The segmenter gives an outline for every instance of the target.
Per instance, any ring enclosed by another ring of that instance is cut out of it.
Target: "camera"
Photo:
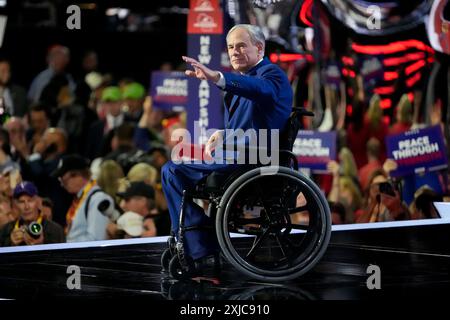
[[[26,229],[27,233],[33,238],[36,239],[40,237],[43,231],[42,223],[41,225],[39,222],[34,221],[30,223]]]
[[[111,201],[105,199],[101,202],[100,202],[98,206],[98,210],[104,215],[110,219],[111,221],[115,221],[119,218],[120,214],[115,208],[114,204],[110,202]]]
[[[394,187],[390,182],[383,182],[379,184],[379,192],[385,194],[395,197],[396,195]]]

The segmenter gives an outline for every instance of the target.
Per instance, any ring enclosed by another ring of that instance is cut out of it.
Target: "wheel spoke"
[[[288,213],[291,214],[300,212],[305,211],[310,211],[308,205],[305,205],[303,206],[290,209],[288,209]]]
[[[287,243],[283,237],[280,237],[280,234],[276,234],[276,239],[279,246],[283,255],[287,261],[289,266],[292,266],[292,262],[291,255],[287,255],[284,249],[286,249],[282,242]],[[291,244],[288,243],[288,246],[291,251],[293,251],[292,248],[289,247]]]
[[[281,239],[286,243],[290,250],[294,253],[296,252],[297,247],[296,245],[292,243],[291,239],[288,238],[288,235],[283,234],[283,236],[281,236]]]
[[[289,256],[285,256],[287,260],[289,265],[292,266],[292,256],[294,256],[297,252],[299,248],[299,247],[292,243],[291,239],[289,239],[287,234],[286,234],[280,233],[282,234],[277,234],[277,239],[280,243],[284,243],[285,244],[284,248],[287,249],[285,248],[289,249],[290,253]]]
[[[267,235],[269,231],[269,228],[267,228],[264,232],[256,237],[255,238],[254,242],[251,249],[250,250],[247,254],[246,256],[247,258],[261,245],[262,241]]]
[[[305,231],[309,229],[309,225],[292,224],[291,224],[289,227],[292,229],[301,230],[305,230]]]
[[[266,205],[266,201],[265,200],[264,195],[260,186],[259,184],[257,187],[257,188],[259,195],[261,201],[264,208],[264,210],[269,221],[271,220],[270,217],[270,208]]]
[[[298,196],[300,187],[297,185],[293,185],[291,186],[287,181],[285,182],[286,186],[281,194],[281,197],[282,203],[287,204],[292,202],[290,201],[294,201],[294,203],[297,196]],[[292,190],[289,189],[293,188],[292,189]]]

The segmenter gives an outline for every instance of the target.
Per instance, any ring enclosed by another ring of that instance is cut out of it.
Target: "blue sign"
[[[215,84],[206,80],[201,80],[194,78],[189,78],[188,92],[189,91],[187,111],[187,128],[195,140],[193,143],[198,144],[205,144],[209,137],[206,130],[213,129],[219,129],[223,128],[223,111],[222,92]],[[223,44],[223,38],[221,34],[188,34],[188,56],[193,58],[213,70],[221,70],[221,56]]]
[[[294,143],[293,152],[297,157],[300,168],[307,168],[316,173],[326,173],[328,162],[336,159],[336,131],[322,132],[302,130],[298,134],[297,138]]]
[[[151,83],[150,94],[152,98],[154,108],[159,109],[170,110],[178,112],[184,111],[187,105],[188,97],[188,77],[182,72],[171,72],[153,71],[151,77]]]
[[[428,128],[413,130],[397,135],[391,135],[386,137],[386,141],[388,157],[396,161],[398,168],[390,173],[391,176],[396,177],[420,173],[428,171],[435,171],[447,168],[448,164],[446,150],[440,125],[436,125]]]
[[[188,16],[188,24],[187,28],[188,38],[188,56],[197,60],[202,64],[213,70],[221,70],[221,64],[222,50],[224,46],[223,35],[223,13],[220,4],[218,0],[190,0],[190,8]],[[189,94],[187,108],[187,128],[193,138],[191,138],[192,143],[201,145],[205,144],[208,140],[211,129],[219,129],[223,128],[223,123],[222,92],[216,85],[206,80],[202,80],[189,78],[188,85]]]

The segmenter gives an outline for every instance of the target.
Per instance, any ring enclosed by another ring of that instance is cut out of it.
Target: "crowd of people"
[[[337,130],[337,159],[329,162],[327,167],[329,175],[314,176],[327,195],[331,206],[334,223],[359,223],[431,218],[439,217],[432,202],[449,201],[449,173],[448,168],[432,172],[428,171],[400,176],[391,176],[392,172],[398,168],[396,161],[388,157],[386,142],[386,136],[401,134],[413,129],[417,129],[439,125],[444,136],[444,124],[442,118],[442,106],[439,99],[430,109],[429,122],[421,121],[416,112],[422,96],[421,91],[416,91],[413,97],[403,93],[394,109],[394,115],[392,119],[384,114],[379,95],[375,94],[368,99],[362,87],[357,85],[354,89],[349,105],[345,98],[345,90],[341,90],[340,98],[345,100],[334,104],[332,112],[337,115],[327,129]],[[349,106],[352,112],[349,116]],[[330,90],[327,86],[324,91]]]
[[[0,131],[0,246],[21,245],[60,242],[73,242],[169,235],[170,231],[170,220],[160,182],[160,169],[169,157],[170,133],[165,132],[171,129],[165,124],[170,119],[170,127],[174,127],[180,123],[180,117],[154,109],[143,85],[131,79],[116,81],[108,74],[99,74],[96,52],[89,52],[84,56],[81,76],[73,77],[67,70],[70,60],[70,49],[60,45],[50,47],[47,56],[48,68],[36,76],[27,90],[13,83],[11,63],[8,59],[0,59],[0,108],[2,125]],[[29,225],[37,220],[42,228],[40,236],[32,238]]]
[[[11,63],[6,59],[0,59],[0,114],[2,125],[0,131],[0,246],[9,246],[159,236],[170,235],[171,226],[167,203],[161,187],[161,169],[170,157],[170,152],[176,142],[171,140],[171,132],[186,126],[185,115],[155,109],[145,87],[132,79],[117,79],[99,72],[96,52],[89,52],[84,56],[81,75],[74,77],[66,71],[71,58],[69,49],[59,44],[49,48],[47,59],[48,68],[37,75],[27,90],[13,83]],[[337,120],[329,130],[338,130],[339,159],[328,164],[329,174],[312,176],[328,197],[334,224],[355,223],[430,218],[438,217],[431,202],[444,200],[448,194],[448,171],[439,172],[394,179],[388,174],[398,165],[391,159],[386,159],[385,135],[407,131],[413,126],[411,103],[406,95],[396,109],[396,120],[390,125],[383,120],[379,97],[375,94],[366,108],[362,108],[360,117],[357,121]],[[434,122],[443,125],[437,115]],[[31,222],[39,222],[38,228]]]

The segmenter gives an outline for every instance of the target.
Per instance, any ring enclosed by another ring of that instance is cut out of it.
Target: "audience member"
[[[346,210],[343,204],[342,204],[338,202],[329,202],[329,204],[331,216],[332,223],[333,225],[342,224],[346,223]]]
[[[423,186],[415,192],[413,203],[410,206],[411,215],[411,219],[424,219],[439,218],[439,215],[436,210],[433,203],[436,202],[443,202],[443,196],[439,194],[427,186]]]
[[[361,187],[362,191],[366,189],[368,185],[368,180],[372,173],[377,169],[381,169],[382,165],[379,159],[380,157],[380,147],[381,147],[380,143],[377,139],[372,137],[368,140],[366,145],[367,151],[367,155],[368,163],[362,167],[360,169],[358,174]]]
[[[13,210],[12,199],[8,196],[1,193],[0,194],[0,229],[9,222],[13,221],[13,220],[17,219],[18,215],[19,214],[14,211]]]
[[[112,160],[106,160],[101,163],[99,173],[97,179],[97,183],[100,188],[107,194],[111,196],[115,201],[115,203],[119,203],[119,199],[116,195],[119,189],[119,183],[120,179],[124,178],[124,173],[120,165],[116,161]]]
[[[355,211],[356,222],[360,223],[373,222],[378,222],[398,220],[406,220],[410,218],[410,213],[405,203],[402,203],[399,191],[394,186],[388,179],[387,174],[381,170],[376,170],[372,175],[369,181],[369,186],[366,191],[363,209]]]
[[[155,198],[156,212],[153,218],[154,218],[155,224],[158,231],[159,236],[165,235],[169,235],[170,231],[171,223],[166,200],[163,193],[161,184],[158,178],[158,173],[156,169],[152,166],[146,163],[138,163],[131,168],[127,175],[128,180],[131,182],[137,182],[141,181],[153,187],[155,192]]]
[[[42,207],[41,209],[43,217],[48,220],[53,220],[53,210],[54,206],[53,201],[49,198],[42,198]]]
[[[12,160],[11,157],[11,152],[10,147],[9,136],[8,132],[4,129],[0,127],[0,173],[4,171],[5,169],[9,168],[13,168],[19,170],[20,170],[20,168],[19,164]]]
[[[26,140],[26,126],[24,120],[21,118],[16,117],[12,117],[7,120],[4,126],[9,134],[9,138],[11,150],[11,156],[14,161],[18,161],[28,158],[29,152]]]
[[[143,182],[132,182],[125,192],[118,193],[118,196],[122,198],[120,205],[125,213],[117,220],[117,224],[111,223],[108,226],[108,233],[111,238],[119,238],[124,234],[119,230],[128,229],[126,225],[142,223],[141,228],[135,228],[136,232],[128,235],[132,237],[152,237],[157,235],[157,230],[153,220],[153,216],[155,213],[154,190],[151,186]],[[140,216],[142,218],[137,218],[136,214]]]
[[[43,136],[45,132],[50,126],[50,112],[49,107],[41,103],[37,103],[32,106],[28,114],[30,127],[26,133],[26,138],[28,145],[28,150],[31,152],[34,148],[34,147],[40,140]]]
[[[123,106],[127,120],[137,123],[140,119],[143,113],[143,106],[145,95],[145,89],[143,85],[137,82],[133,82],[125,86],[122,93],[124,102],[124,106]]]
[[[66,215],[67,223],[66,230],[67,238],[67,242],[89,241],[102,240],[106,239],[106,227],[109,223],[110,219],[106,212],[102,212],[99,205],[107,201],[109,209],[114,206],[114,202],[112,198],[100,189],[95,180],[91,180],[91,174],[89,170],[89,161],[78,155],[67,155],[62,158],[57,168],[51,175],[59,178],[63,187],[75,197]]]
[[[19,169],[17,169],[13,167],[7,167],[1,172],[0,173],[0,193],[9,197],[12,197],[13,191],[17,184],[18,184],[23,181],[22,180],[22,176]]]
[[[412,105],[407,94],[403,94],[398,104],[396,111],[396,120],[394,124],[389,128],[389,134],[394,135],[402,133],[407,131],[411,128],[412,124],[413,112]]]
[[[108,87],[103,90],[101,98],[100,108],[105,109],[106,113],[105,119],[100,119],[90,125],[85,153],[88,158],[92,160],[98,157],[102,157],[111,151],[111,142],[113,134],[113,130],[121,125],[124,121],[124,115],[121,109],[122,103],[122,98],[120,89],[117,87]]]
[[[44,89],[53,77],[60,74],[64,76],[67,80],[69,84],[69,87],[72,93],[75,92],[75,83],[73,80],[71,75],[66,73],[65,71],[70,61],[70,52],[68,48],[61,45],[53,45],[48,51],[47,58],[48,68],[37,75],[32,82],[28,94],[28,98],[30,102],[37,102],[41,99],[41,94]]]
[[[31,245],[54,243],[64,242],[64,233],[62,227],[52,221],[45,219],[41,212],[41,203],[37,189],[32,182],[25,181],[17,185],[13,194],[15,205],[19,213],[19,218],[6,224],[0,231],[0,246],[8,246]]]
[[[2,114],[4,113],[11,116],[22,117],[27,113],[27,109],[26,92],[24,88],[11,82],[11,65],[9,60],[0,57],[0,98],[2,105],[3,110]]]

